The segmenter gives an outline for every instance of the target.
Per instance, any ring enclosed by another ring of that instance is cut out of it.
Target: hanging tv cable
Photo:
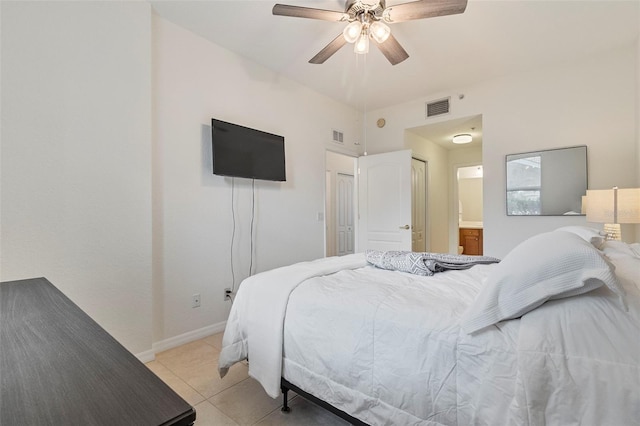
[[[231,179],[232,183],[231,190],[231,202],[232,224],[232,229],[230,253],[230,265],[231,269],[232,281],[231,293],[235,295],[235,276],[233,258],[233,250],[235,237],[236,223],[235,217],[234,198],[234,189],[235,179],[233,176]]]
[[[250,235],[250,259],[249,276],[252,276],[253,272],[253,251],[254,229],[255,207],[255,179],[252,179],[252,212],[251,216]]]

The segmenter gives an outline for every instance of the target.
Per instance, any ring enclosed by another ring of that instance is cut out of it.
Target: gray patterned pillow
[[[426,267],[424,259],[423,253],[402,251],[378,251],[370,250],[366,252],[366,258],[368,262],[381,269],[394,270],[425,276],[429,276],[434,274]]]

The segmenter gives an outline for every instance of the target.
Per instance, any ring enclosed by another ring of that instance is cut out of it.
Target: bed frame
[[[290,412],[290,408],[288,404],[288,393],[290,390],[321,407],[329,411],[352,424],[356,426],[369,426],[369,425],[354,417],[328,403],[306,392],[282,377],[281,380],[281,390],[283,394],[283,405],[280,411],[286,412]]]

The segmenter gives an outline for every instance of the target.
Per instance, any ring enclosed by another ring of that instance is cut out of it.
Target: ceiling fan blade
[[[389,61],[393,66],[407,59],[409,56],[408,54],[391,33],[387,40],[382,43],[377,43],[374,38],[373,40],[377,45],[383,54]]]
[[[332,41],[310,60],[309,59],[309,63],[316,64],[322,64],[330,57],[334,54],[342,47],[347,43],[342,33]]]
[[[342,21],[348,19],[348,15],[343,12],[334,11],[312,8],[303,7],[279,4],[275,4],[272,10],[273,15],[288,16],[293,17],[306,18],[330,21]]]
[[[382,16],[386,22],[393,23],[402,22],[412,20],[463,13],[467,5],[467,0],[421,0],[387,7],[383,12]]]

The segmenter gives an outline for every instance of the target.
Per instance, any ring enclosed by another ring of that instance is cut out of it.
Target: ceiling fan
[[[344,12],[280,4],[276,4],[271,12],[276,15],[342,22],[348,22],[342,34],[339,35],[309,61],[313,64],[322,64],[347,43],[354,43],[354,52],[362,54],[368,53],[371,38],[392,65],[396,65],[408,58],[408,54],[391,33],[390,29],[385,23],[390,24],[412,20],[463,13],[466,8],[467,0],[427,0],[415,1],[386,7],[385,0],[346,0]]]

